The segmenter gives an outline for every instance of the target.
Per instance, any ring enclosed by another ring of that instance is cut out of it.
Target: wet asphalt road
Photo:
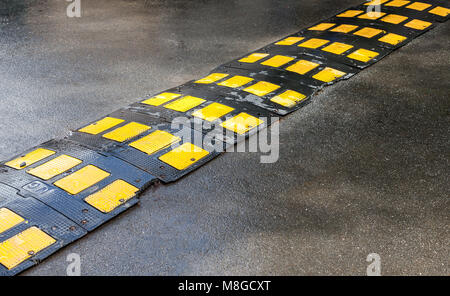
[[[316,97],[313,103],[282,120],[280,127],[280,160],[273,164],[261,164],[259,153],[227,153],[174,184],[152,188],[143,195],[140,205],[122,215],[28,271],[24,275],[65,275],[67,254],[74,253],[82,255],[82,275],[364,275],[367,267],[366,256],[373,251],[381,255],[383,274],[408,275],[450,275],[449,158],[450,24],[446,23],[417,39],[351,79],[327,88]],[[0,160],[50,139],[66,135],[68,131],[135,101],[144,95],[157,92],[201,76],[217,66],[280,38],[362,0],[260,1],[168,1],[82,0],[82,18],[76,19],[66,18],[66,1],[4,0],[0,4],[0,71],[1,97]]]

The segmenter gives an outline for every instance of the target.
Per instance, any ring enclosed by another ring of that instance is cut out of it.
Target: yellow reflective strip
[[[300,47],[310,48],[314,49],[322,46],[330,42],[327,40],[315,38],[312,38],[298,45]]]
[[[427,12],[437,15],[444,17],[447,17],[450,13],[450,9],[438,6]]]
[[[331,44],[322,49],[324,51],[329,52],[335,54],[341,54],[354,47],[351,45],[346,44],[337,42],[335,42]]]
[[[394,45],[396,45],[401,42],[402,42],[407,39],[406,37],[392,33],[390,33],[384,36],[377,40]]]
[[[432,23],[416,19],[413,20],[405,24],[404,26],[415,29],[419,30],[423,30],[432,25]]]
[[[56,242],[56,240],[36,227],[33,226],[18,234],[0,243],[0,263],[10,270],[17,266],[24,261],[44,249],[50,246]]]
[[[308,30],[324,31],[334,26],[336,24],[334,23],[322,23],[320,24],[319,24],[315,26],[309,28]]]
[[[288,107],[290,108],[294,106],[299,102],[305,99],[307,97],[306,96],[300,93],[290,90],[288,90],[272,98],[271,99],[270,101],[274,102],[283,106]]]
[[[385,4],[385,6],[397,7],[401,7],[411,2],[412,1],[399,0],[395,0]]]
[[[0,234],[10,229],[24,221],[26,221],[22,217],[10,210],[6,208],[0,208]]]
[[[26,172],[44,180],[48,180],[71,169],[72,168],[82,163],[82,161],[76,158],[66,155],[61,155],[35,168],[33,168]]]
[[[171,93],[165,92],[143,101],[141,103],[153,106],[159,106],[165,103],[181,96],[181,94]]]
[[[262,59],[268,56],[270,54],[260,53],[255,53],[248,55],[249,56],[243,58],[239,60],[239,62],[252,63],[253,63]]]
[[[337,27],[330,30],[330,31],[334,32],[345,33],[349,33],[359,27],[355,25],[352,25],[344,24]]]
[[[135,137],[144,132],[150,129],[151,127],[146,125],[135,122],[131,122],[123,126],[103,135],[104,138],[110,139],[119,142],[123,142],[130,139]]]
[[[161,130],[156,130],[156,131],[128,145],[150,155],[159,151],[181,140],[180,138],[169,133]]]
[[[301,60],[286,68],[286,70],[297,73],[302,75],[305,74],[310,71],[319,66],[319,64],[312,62],[304,60]]]
[[[41,148],[39,148],[25,155],[5,163],[6,166],[20,170],[25,168],[31,165],[52,155],[56,153],[56,152],[47,149]]]
[[[353,33],[355,35],[361,36],[367,38],[371,38],[385,31],[377,29],[366,27]]]
[[[364,12],[365,11],[359,10],[348,10],[342,13],[337,15],[337,17],[354,17]]]
[[[354,52],[348,55],[349,58],[364,62],[367,62],[379,55],[379,53],[372,51],[364,49],[359,49]]]
[[[258,126],[263,123],[263,120],[260,120],[260,119],[246,113],[242,112],[234,117],[222,123],[221,122],[221,126],[236,133],[241,134],[241,135]]]
[[[132,185],[122,180],[117,180],[115,181],[99,191],[85,198],[85,201],[92,206],[102,212],[106,213],[110,212],[136,195],[139,189]]]
[[[195,81],[195,83],[206,84],[214,83],[215,82],[224,78],[228,76],[230,74],[218,73],[213,73],[199,80]]]
[[[375,20],[387,14],[383,12],[378,12],[374,11],[376,12],[371,12],[363,14],[357,17],[363,19]]]
[[[258,96],[263,96],[268,94],[280,88],[280,86],[268,82],[262,81],[260,81],[255,84],[248,87],[242,90],[251,93]]]
[[[347,73],[331,68],[327,67],[326,68],[314,75],[313,78],[324,82],[329,82],[333,81],[338,78],[343,76]]]
[[[419,11],[422,11],[432,6],[433,5],[421,2],[415,2],[405,7],[407,8]]]
[[[290,62],[290,61],[294,60],[294,58],[286,56],[277,55],[261,63],[262,65],[274,67],[279,67],[285,64]]]
[[[123,122],[124,122],[124,120],[110,117],[106,117],[96,122],[78,130],[80,132],[96,135],[113,127]]]
[[[390,14],[381,19],[381,21],[394,24],[398,24],[404,21],[409,18],[403,16],[394,14]]]
[[[240,76],[235,76],[231,78],[224,81],[220,83],[218,83],[218,85],[223,86],[234,88],[240,87],[252,81],[253,81],[253,79],[248,77]]]
[[[373,0],[371,1],[364,4],[364,5],[368,6],[369,5],[380,5],[390,0]]]
[[[88,165],[72,174],[65,177],[55,182],[54,185],[66,191],[71,194],[77,194],[82,191],[90,187],[108,177],[110,173],[104,171],[92,165]]]
[[[304,39],[306,37],[288,37],[284,39],[274,44],[279,45],[292,45]]]
[[[159,158],[162,162],[166,163],[178,170],[183,170],[187,168],[208,155],[209,152],[191,143],[184,143],[184,144],[161,156]]]
[[[186,96],[182,98],[172,102],[164,106],[164,108],[165,108],[180,112],[185,112],[207,101],[201,98],[190,96]]]
[[[213,103],[203,108],[192,113],[193,116],[206,120],[211,122],[229,113],[234,110],[234,108],[218,103]]]

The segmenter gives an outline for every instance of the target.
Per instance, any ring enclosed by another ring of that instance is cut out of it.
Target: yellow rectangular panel
[[[402,42],[407,39],[405,36],[398,35],[393,33],[389,33],[377,40],[394,45],[398,45],[397,44]]]
[[[369,6],[370,5],[380,5],[387,2],[388,1],[390,0],[373,0],[364,4],[365,5]]]
[[[385,6],[396,7],[401,7],[411,2],[412,1],[399,0],[395,0],[385,4]]]
[[[324,31],[334,26],[336,24],[334,23],[323,23],[319,24],[309,28],[308,30]]]
[[[444,17],[447,17],[450,13],[450,9],[438,6],[427,12],[437,15]]]
[[[110,176],[110,173],[102,170],[92,165],[89,165],[55,182],[54,185],[66,191],[71,194],[77,194]]]
[[[72,168],[82,163],[82,161],[76,158],[66,155],[61,155],[35,168],[29,170],[26,172],[44,180],[48,180],[71,169]]]
[[[153,106],[159,106],[163,104],[181,96],[181,94],[171,93],[165,92],[143,101],[141,103]]]
[[[124,120],[110,117],[106,117],[96,122],[78,130],[80,132],[96,135],[113,127],[123,122],[124,122]]]
[[[40,251],[50,246],[56,242],[56,240],[38,228],[34,226],[0,243],[0,263],[10,270]]]
[[[203,108],[192,113],[193,116],[206,120],[211,122],[229,113],[234,110],[234,108],[218,103],[215,102]]]
[[[162,162],[166,163],[178,170],[183,170],[187,168],[208,155],[209,152],[191,143],[184,143],[184,144],[161,156],[159,158]]]
[[[290,62],[290,61],[294,60],[294,58],[286,56],[277,55],[261,63],[262,65],[274,67],[279,67],[285,64]]]
[[[286,70],[297,73],[302,75],[305,74],[310,71],[319,66],[319,64],[305,60],[301,60],[286,68]]]
[[[146,125],[135,122],[131,122],[123,126],[103,135],[104,138],[110,139],[119,142],[123,142],[130,139],[135,137],[144,132],[150,129],[151,127]]]
[[[366,27],[353,33],[355,35],[361,36],[367,38],[371,38],[385,31],[377,29]]]
[[[326,68],[314,75],[313,78],[324,82],[329,82],[333,81],[338,78],[343,76],[347,73],[331,68],[327,67]]]
[[[394,14],[390,14],[381,19],[381,21],[394,24],[398,24],[408,19],[407,17],[399,15]]]
[[[364,62],[367,62],[379,55],[379,53],[372,51],[364,49],[359,49],[354,52],[348,55],[349,58]]]
[[[358,15],[359,15],[365,11],[359,10],[348,10],[342,13],[337,15],[337,17],[345,17],[349,18],[354,17]]]
[[[242,112],[236,116],[222,123],[221,122],[221,126],[236,133],[241,134],[241,135],[258,126],[264,122],[258,118],[255,117],[246,113]]]
[[[375,20],[387,14],[383,12],[370,12],[361,15],[357,17],[363,19]]]
[[[327,40],[315,38],[312,38],[298,45],[300,47],[310,48],[314,49],[322,46],[330,42]]]
[[[182,139],[169,133],[161,130],[156,130],[156,131],[128,145],[150,155],[170,146],[174,143],[178,142]]]
[[[341,54],[354,47],[351,45],[346,44],[337,42],[335,42],[331,44],[322,49],[324,51],[329,52],[335,54]]]
[[[0,208],[0,234],[10,229],[24,221],[26,221],[22,217],[10,210],[6,208]]]
[[[248,87],[243,90],[258,96],[263,96],[268,94],[280,88],[280,86],[268,82],[262,81],[260,81],[255,84]]]
[[[262,59],[268,56],[270,54],[260,53],[255,53],[248,55],[249,56],[243,58],[239,60],[239,62],[252,63],[253,63]]]
[[[56,153],[56,152],[47,149],[41,148],[39,148],[25,155],[5,163],[6,166],[20,170],[29,166],[52,155]]]
[[[185,112],[207,101],[201,98],[190,96],[186,96],[182,98],[172,102],[164,106],[164,108],[165,108],[180,112]]]
[[[422,11],[432,6],[431,5],[431,4],[420,2],[415,2],[405,7],[407,8],[415,10]]]
[[[218,73],[213,73],[199,80],[195,81],[195,83],[206,84],[214,83],[215,82],[224,78],[228,76],[230,74]]]
[[[432,23],[416,19],[413,20],[405,24],[404,26],[415,29],[419,30],[423,30],[432,25]]]
[[[248,77],[240,76],[235,76],[231,78],[224,81],[220,83],[217,84],[219,85],[234,88],[240,87],[252,81],[253,81],[253,79]]]
[[[355,25],[342,24],[344,25],[339,25],[339,26],[330,30],[330,31],[334,32],[345,33],[349,33],[359,27]]]
[[[307,97],[306,96],[300,93],[290,90],[288,90],[272,98],[270,101],[274,102],[283,106],[288,107],[290,108],[294,106],[299,102],[305,99]]]
[[[122,180],[117,180],[112,183],[99,191],[85,198],[86,202],[95,208],[104,213],[108,213],[135,196],[139,189],[132,185]]]
[[[288,37],[274,44],[279,45],[284,45],[289,46],[287,45],[292,45],[304,39],[306,37]]]

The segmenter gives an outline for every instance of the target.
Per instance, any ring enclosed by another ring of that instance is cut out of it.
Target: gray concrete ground
[[[367,267],[366,256],[372,252],[380,253],[382,260],[382,273],[392,275],[450,275],[449,158],[450,23],[428,33],[351,79],[328,88],[315,98],[313,103],[282,120],[280,160],[274,164],[259,164],[259,153],[227,153],[174,184],[154,188],[145,193],[139,205],[25,273],[29,275],[65,275],[67,254],[80,253],[82,260],[82,274],[90,275],[364,275]],[[52,138],[63,136],[70,130],[137,100],[141,96],[169,88],[205,74],[214,67],[282,37],[351,5],[358,4],[361,0],[272,1],[268,0],[212,1],[178,1],[82,0],[82,18],[70,19],[65,16],[66,1],[28,0],[9,0],[0,3],[0,73],[1,97],[0,160]]]

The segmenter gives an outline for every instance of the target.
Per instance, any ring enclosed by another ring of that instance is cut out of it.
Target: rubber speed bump
[[[27,268],[36,264],[61,248],[70,243],[85,235],[86,231],[73,222],[51,208],[31,197],[26,197],[19,195],[18,190],[0,182],[0,275],[13,275],[19,273]]]
[[[4,171],[0,176],[0,181],[18,189],[20,195],[36,199],[67,217],[85,229],[90,231],[137,203],[137,198],[128,199],[112,211],[105,213],[86,202],[85,198],[106,187],[118,180],[124,181],[140,190],[144,189],[157,180],[154,176],[118,158],[99,153],[71,142],[62,140],[47,142],[32,151],[41,148],[56,152],[53,156],[36,163],[27,170],[17,170],[4,166],[0,168]]]

